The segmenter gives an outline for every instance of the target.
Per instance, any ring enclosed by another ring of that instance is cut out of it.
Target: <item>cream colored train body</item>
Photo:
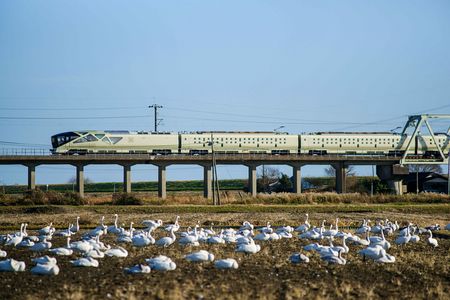
[[[183,133],[164,133],[117,131],[74,131],[59,134],[52,136],[52,153],[57,154],[77,154],[100,153],[106,154],[123,153],[148,153],[157,155],[182,154],[200,155],[211,153],[213,146],[216,153],[233,154],[245,153],[262,154],[307,154],[316,155],[335,154],[358,155],[402,155],[410,141],[410,136],[388,133],[321,133],[296,135],[274,132],[205,132]],[[438,156],[438,150],[430,136],[418,136],[411,144],[409,154],[425,156]],[[436,141],[444,152],[448,154],[450,138],[445,134],[436,134]]]

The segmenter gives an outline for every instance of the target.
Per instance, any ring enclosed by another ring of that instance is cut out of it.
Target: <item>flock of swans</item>
[[[164,248],[169,247],[177,241],[179,245],[197,247],[201,244],[236,244],[235,252],[241,252],[248,255],[257,253],[265,243],[282,239],[292,239],[296,233],[299,239],[312,241],[303,247],[303,253],[299,252],[293,253],[288,260],[295,264],[304,264],[309,262],[311,258],[304,253],[317,252],[321,260],[331,264],[345,265],[347,261],[342,255],[349,253],[351,245],[358,245],[366,247],[358,252],[364,260],[369,259],[379,263],[395,263],[395,257],[387,253],[392,246],[385,236],[394,236],[393,244],[404,247],[407,243],[419,243],[422,239],[432,247],[438,247],[438,243],[431,232],[440,229],[438,224],[424,228],[409,223],[402,229],[397,222],[392,222],[387,219],[378,221],[372,226],[370,220],[364,220],[354,233],[344,231],[339,228],[339,219],[336,217],[335,223],[326,228],[324,219],[319,227],[310,225],[308,213],[304,223],[297,227],[285,226],[275,228],[268,222],[266,226],[258,228],[246,220],[239,229],[227,228],[217,232],[210,228],[202,228],[197,224],[193,228],[189,227],[184,232],[180,232],[179,215],[174,223],[164,226],[162,220],[147,220],[141,221],[145,228],[138,230],[131,221],[129,228],[118,227],[118,217],[116,213],[114,224],[109,226],[105,225],[103,216],[98,227],[81,234],[78,216],[74,225],[70,224],[67,229],[57,231],[52,224],[38,230],[36,235],[30,235],[27,231],[27,224],[21,224],[20,231],[0,236],[0,244],[5,247],[26,249],[39,255],[46,254],[57,256],[69,256],[75,259],[70,261],[74,267],[99,267],[99,260],[108,257],[126,258],[129,252],[122,246],[111,247],[100,240],[107,235],[115,235],[116,243],[140,248],[152,245]],[[124,272],[131,274],[148,273],[152,270],[169,271],[176,269],[176,263],[168,256],[161,255],[144,260],[146,264],[139,264],[124,269]],[[236,269],[240,266],[234,258],[215,259],[214,254],[204,250],[185,254],[184,259],[190,262],[214,262],[214,266],[219,269]],[[32,274],[49,275],[57,275],[60,271],[56,258],[47,255],[31,259],[35,266],[30,269]],[[6,251],[0,249],[0,257],[5,259],[0,261],[0,271],[21,272],[26,270],[25,262],[9,258]],[[52,236],[66,237],[67,241],[64,247],[52,248]],[[169,235],[156,240],[153,236],[156,230],[161,230]],[[77,241],[72,241],[72,236],[82,235]],[[450,223],[444,228],[450,231]],[[339,245],[335,245],[336,241],[342,241]],[[420,237],[426,233],[427,237]]]

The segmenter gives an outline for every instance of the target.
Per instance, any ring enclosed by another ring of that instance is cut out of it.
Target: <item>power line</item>
[[[65,120],[69,119],[74,120],[87,120],[94,119],[92,120],[99,119],[120,119],[141,118],[148,118],[148,116],[144,115],[132,115],[128,116],[108,116],[86,117],[73,117],[69,116],[63,117],[28,117],[30,116],[24,117],[18,117],[0,116],[1,121],[2,120]]]

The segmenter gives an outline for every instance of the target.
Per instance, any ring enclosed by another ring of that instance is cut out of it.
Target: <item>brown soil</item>
[[[59,275],[51,277],[32,275],[29,270],[32,265],[31,258],[39,256],[27,250],[20,250],[3,247],[11,258],[25,261],[28,270],[22,273],[0,273],[0,299],[194,299],[301,299],[324,299],[349,298],[356,299],[375,298],[447,299],[450,292],[450,239],[438,238],[439,248],[433,249],[424,242],[425,235],[418,244],[409,244],[404,247],[393,246],[388,252],[396,257],[397,261],[393,264],[378,264],[368,261],[364,262],[356,253],[360,246],[350,246],[350,253],[344,256],[348,261],[346,266],[326,265],[317,254],[308,253],[312,262],[306,265],[292,265],[287,258],[310,242],[295,238],[271,242],[259,242],[263,249],[255,255],[245,255],[234,252],[234,245],[209,245],[203,244],[199,247],[185,248],[175,244],[165,250],[152,245],[141,250],[126,244],[129,255],[126,259],[108,258],[101,259],[99,268],[73,268],[69,261],[77,257],[57,257],[61,271]],[[298,225],[302,221],[302,216],[287,213],[229,214],[199,214],[181,214],[181,225],[194,225],[199,219],[204,224],[238,225],[246,219],[261,225],[268,221],[278,224]],[[126,275],[122,268],[134,265],[159,254],[167,255],[177,263],[177,270],[168,272],[153,271],[145,275]],[[74,214],[57,215],[43,214],[11,215],[3,214],[1,222],[1,227],[27,221],[36,228],[50,221],[65,225],[74,219]],[[193,264],[184,260],[183,255],[203,248],[213,253],[217,259],[231,257],[239,261],[239,270],[216,270],[212,263]],[[387,218],[401,221],[412,220],[422,225],[437,223],[444,224],[449,221],[449,215],[398,215],[390,213]],[[151,216],[133,215],[121,215],[120,223],[132,220],[137,223],[146,218],[158,218],[171,223],[175,216],[171,214],[156,214]],[[343,225],[351,225],[365,216],[374,220],[378,217],[386,217],[386,214],[346,214],[340,215]],[[95,223],[100,216],[93,212],[82,216],[84,223],[89,224]],[[313,214],[314,223],[325,218],[331,222],[335,216],[331,214]],[[53,247],[63,246],[66,238],[53,237]],[[101,240],[110,244],[115,245],[115,237],[111,235]],[[167,234],[158,229],[155,239]]]

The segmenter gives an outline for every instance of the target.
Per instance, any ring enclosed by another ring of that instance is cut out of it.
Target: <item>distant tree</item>
[[[292,183],[288,175],[284,174],[281,174],[281,176],[278,180],[279,185],[277,187],[276,192],[288,192],[292,190]]]
[[[281,173],[278,168],[268,167],[264,167],[259,170],[257,176],[257,182],[258,190],[263,192],[267,192],[269,190],[269,186],[274,183],[278,181],[281,175]]]
[[[76,183],[76,176],[74,176],[70,178],[67,183],[72,184]],[[94,183],[94,181],[87,177],[84,178],[84,183],[87,184]]]
[[[408,165],[409,171],[410,173],[423,172],[430,172],[441,173],[443,172],[442,167],[441,165]]]
[[[325,168],[325,172],[326,176],[333,177],[336,175],[336,170],[332,166],[328,166],[330,167]],[[353,176],[357,173],[356,172],[353,165],[349,165],[346,170],[346,175],[349,176]]]

